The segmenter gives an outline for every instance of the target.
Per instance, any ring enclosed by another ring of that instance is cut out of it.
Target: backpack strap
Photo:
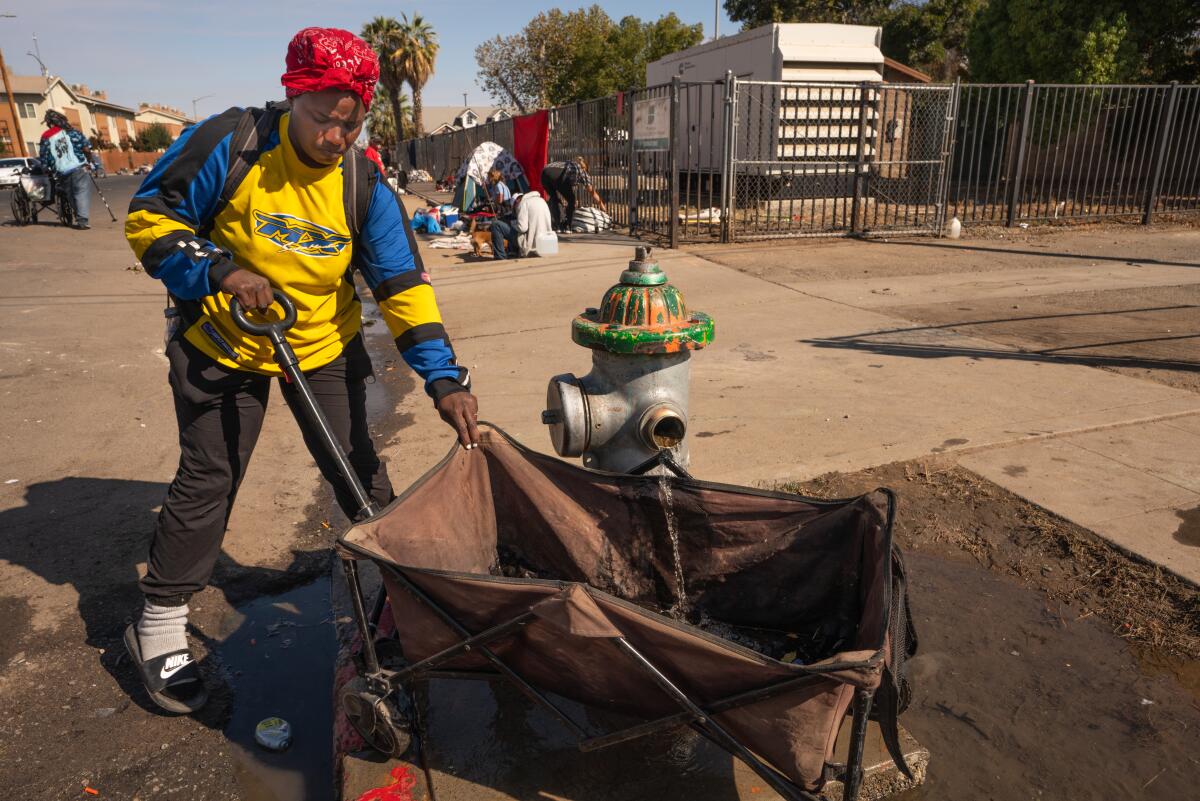
[[[268,139],[283,113],[287,112],[287,104],[269,103],[263,110],[248,109],[239,121],[230,142],[230,151],[226,177],[220,196],[220,205],[223,206],[229,202],[260,156],[263,143]]]
[[[343,199],[346,219],[351,231],[352,240],[357,241],[365,225],[372,192],[375,184],[379,180],[378,167],[365,156],[362,151],[352,147],[343,158]]]

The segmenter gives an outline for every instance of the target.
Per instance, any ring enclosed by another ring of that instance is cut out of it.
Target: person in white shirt
[[[512,257],[528,256],[536,252],[538,237],[552,231],[551,213],[547,203],[537,192],[513,195],[514,215],[508,218],[496,220],[492,226],[492,245],[494,258],[503,260]]]

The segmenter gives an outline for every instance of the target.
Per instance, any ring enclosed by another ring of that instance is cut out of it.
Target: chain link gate
[[[728,140],[724,199],[725,241],[854,234],[940,232],[945,222],[947,159],[951,149],[956,86],[915,84],[762,82],[733,79],[733,112],[727,123]]]

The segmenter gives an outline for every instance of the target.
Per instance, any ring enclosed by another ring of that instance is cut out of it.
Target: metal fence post
[[[937,203],[937,237],[945,236],[945,223],[950,201],[950,185],[955,164],[954,158],[957,141],[957,122],[961,91],[961,78],[956,78],[951,91],[943,136],[942,162],[941,166],[942,174],[939,183]]]
[[[1010,183],[1006,217],[1006,227],[1013,227],[1020,200],[1021,186],[1023,179],[1028,136],[1032,113],[1032,107],[1035,81],[1029,79],[1026,84],[1021,114],[1021,123],[1016,160]]]
[[[856,234],[862,232],[862,208],[864,193],[864,168],[866,164],[866,154],[867,102],[868,82],[861,82],[859,86],[858,135],[851,213],[851,232]]]
[[[680,206],[679,183],[679,168],[677,154],[677,142],[679,119],[680,95],[679,97],[680,81],[679,76],[673,76],[671,83],[669,136],[668,145],[668,173],[670,182],[669,191],[669,247],[673,249],[678,247],[679,241],[679,216]]]
[[[627,181],[629,234],[634,237],[638,221],[637,164],[637,153],[635,148],[634,129],[634,116],[635,92],[628,92],[626,100],[628,127],[628,174]]]
[[[721,178],[722,182],[721,203],[721,231],[720,242],[725,243],[732,241],[732,218],[735,212],[734,171],[735,153],[734,134],[736,126],[736,111],[737,95],[736,80],[731,71],[727,70],[725,80],[725,90],[722,121],[722,131]]]
[[[1170,140],[1170,130],[1173,120],[1179,86],[1178,81],[1171,81],[1163,114],[1156,135],[1158,137],[1152,171],[1152,178],[1147,193],[1142,218],[1142,224],[1147,225],[1151,222],[1157,199],[1167,147]]]

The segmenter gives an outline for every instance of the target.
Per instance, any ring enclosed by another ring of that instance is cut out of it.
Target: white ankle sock
[[[171,652],[187,649],[186,630],[188,608],[186,604],[175,606],[159,606],[146,599],[145,607],[137,626],[138,643],[143,661]]]

